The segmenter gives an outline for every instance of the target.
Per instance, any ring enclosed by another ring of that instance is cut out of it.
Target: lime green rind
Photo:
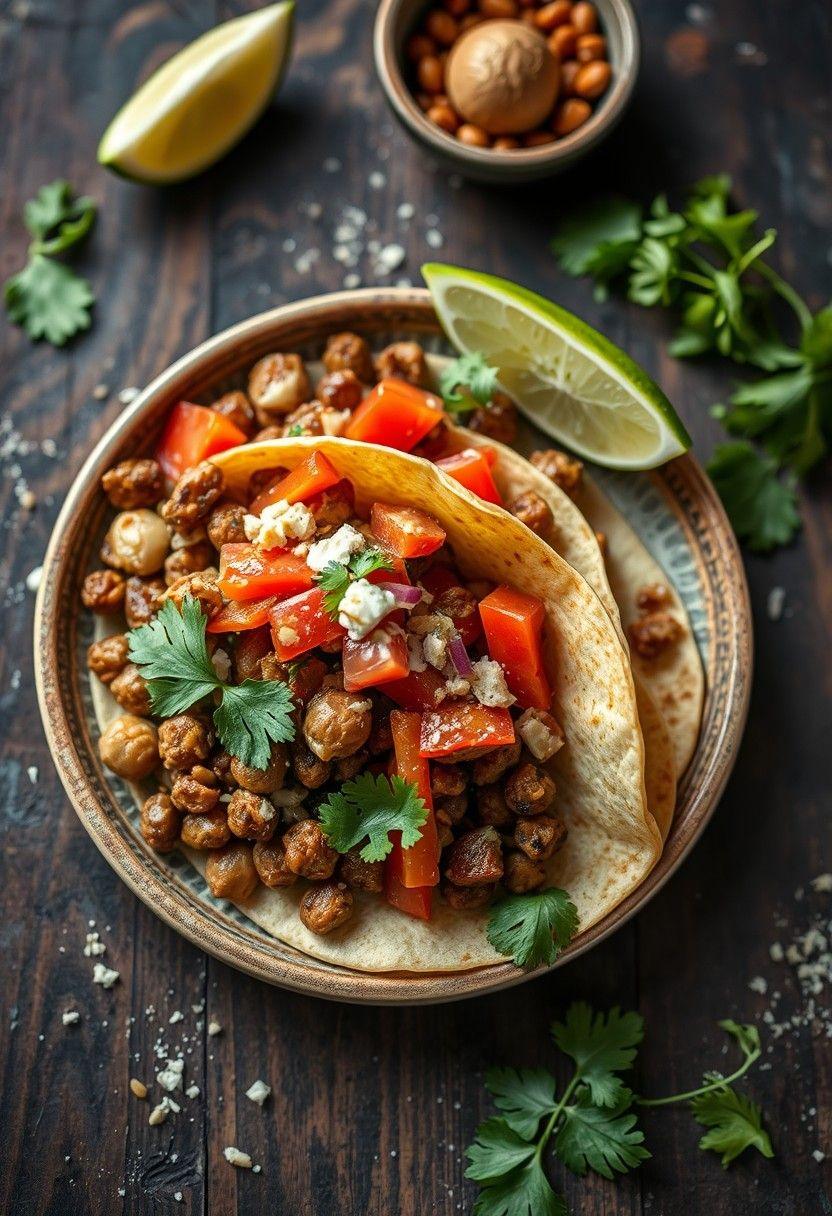
[[[579,317],[535,292],[495,275],[439,263],[426,263],[421,268],[423,276],[433,296],[439,318],[449,338],[453,341],[438,289],[442,280],[454,280],[462,284],[478,284],[489,292],[504,295],[509,302],[522,305],[573,341],[577,341],[603,365],[607,365],[613,375],[630,383],[635,396],[648,403],[660,419],[675,442],[670,449],[664,444],[655,464],[663,463],[688,450],[693,444],[681,420],[663,391],[629,355]]]
[[[204,172],[223,157],[246,136],[261,117],[282,86],[291,57],[294,41],[294,26],[295,0],[283,0],[282,4],[274,5],[285,13],[285,37],[282,57],[274,82],[262,106],[253,112],[248,123],[238,131],[228,143],[183,175],[149,174],[138,170],[130,165],[130,158],[125,156],[123,150],[107,148],[114,130],[122,118],[125,109],[133,104],[135,97],[155,78],[156,72],[125,102],[108,125],[99,142],[96,157],[99,164],[124,180],[144,185],[173,185],[193,178]],[[163,69],[171,60],[166,60],[156,71]],[[187,50],[187,46],[175,54],[173,58]]]

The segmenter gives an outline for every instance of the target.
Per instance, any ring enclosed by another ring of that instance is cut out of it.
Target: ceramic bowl
[[[183,857],[155,854],[141,838],[131,790],[101,766],[85,650],[92,636],[92,615],[80,609],[79,590],[85,573],[98,563],[97,554],[111,508],[100,488],[100,475],[120,459],[151,451],[169,408],[181,398],[204,402],[242,381],[255,360],[274,349],[293,350],[317,359],[328,334],[346,329],[362,332],[376,349],[394,339],[411,337],[437,352],[448,351],[426,290],[407,288],[342,292],[299,302],[254,317],[210,339],[163,372],[116,421],[90,455],[70,489],[48,546],[36,608],[35,645],[39,704],[51,751],[68,796],[88,833],[119,876],[161,918],[201,948],[248,973],[275,984],[324,997],[354,1002],[412,1004],[453,1000],[522,983],[530,977],[510,963],[454,974],[359,973],[314,959],[270,937],[229,904],[212,898],[198,872]],[[675,581],[691,617],[706,672],[707,692],[698,747],[679,788],[677,811],[661,860],[643,884],[597,925],[579,936],[557,961],[559,966],[603,940],[647,902],[677,868],[705,827],[731,770],[746,717],[752,662],[750,611],[742,564],[731,530],[713,488],[693,456],[687,455],[652,473],[613,477],[605,486]]]
[[[607,92],[598,102],[590,119],[575,132],[553,143],[533,148],[498,151],[467,146],[429,121],[419,106],[407,78],[409,65],[405,56],[404,48],[419,19],[430,5],[426,0],[381,0],[376,15],[374,33],[374,53],[377,72],[391,108],[405,129],[417,142],[451,169],[473,179],[508,184],[527,181],[553,175],[569,167],[598,146],[619,122],[632,96],[638,73],[640,58],[640,42],[637,21],[628,0],[594,0],[602,30],[607,40],[609,60],[613,69],[612,82]]]

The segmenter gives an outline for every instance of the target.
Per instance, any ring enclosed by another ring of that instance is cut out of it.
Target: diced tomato
[[[490,468],[495,466],[497,459],[497,453],[496,449],[488,445],[486,445],[477,449],[483,456]]]
[[[221,452],[247,442],[247,436],[226,417],[213,410],[181,400],[171,411],[155,455],[166,476],[175,482],[184,471]]]
[[[399,868],[401,858],[405,853],[399,848],[398,855],[395,846],[385,863],[384,880],[384,893],[388,903],[400,911],[415,918],[427,921],[431,920],[433,887],[409,888],[405,887],[402,881]]]
[[[451,567],[443,564],[436,564],[418,579],[420,583],[429,594],[436,596],[453,587],[457,587],[461,585],[460,579]]]
[[[230,600],[241,601],[257,599],[267,596],[288,597],[313,586],[312,572],[306,562],[292,553],[276,550],[265,553],[253,544],[243,543],[223,544],[220,553],[220,569],[219,586],[224,596]]]
[[[323,453],[314,450],[290,472],[266,488],[252,503],[249,509],[252,514],[259,515],[265,507],[283,500],[291,504],[313,498],[342,480],[341,476],[332,463]]]
[[[237,639],[234,649],[236,673],[247,673],[253,671],[259,661],[273,650],[271,635],[268,624],[245,632]]]
[[[409,667],[406,634],[398,627],[381,625],[368,636],[358,641],[345,637],[342,654],[343,662],[344,686],[347,691],[355,691],[362,688],[385,684],[389,681],[401,679],[407,675]]]
[[[307,702],[320,688],[324,677],[328,671],[327,665],[317,657],[313,656],[299,664],[294,672],[287,682],[294,696],[303,703]],[[271,637],[268,645],[271,650]]]
[[[443,405],[438,397],[400,379],[387,378],[380,381],[354,412],[343,432],[345,438],[380,444],[402,451],[410,452],[444,417]]]
[[[246,632],[267,624],[269,610],[277,601],[276,597],[270,596],[262,599],[237,602],[233,601],[224,604],[220,611],[208,622],[207,633],[218,634],[230,632]]]
[[[432,799],[429,764],[420,754],[421,715],[394,710],[390,716],[397,775],[414,785],[418,794],[428,808],[428,817],[421,830],[421,838],[412,846],[403,850],[399,841],[394,841],[394,852],[399,848],[402,854],[401,861],[395,863],[396,870],[400,869],[402,885],[409,889],[436,886],[440,880],[438,864],[440,852]]]
[[[402,558],[424,557],[436,552],[445,542],[446,534],[431,516],[417,508],[396,506],[375,502],[371,508],[371,530],[385,550]]]
[[[443,471],[470,491],[486,501],[500,505],[503,501],[494,481],[489,462],[480,450],[465,449],[450,456],[439,459],[436,463]]]
[[[345,635],[343,627],[330,617],[324,606],[325,591],[318,586],[279,603],[270,611],[270,621],[275,652],[280,661],[289,661],[314,648],[333,641]]]
[[[404,679],[388,682],[385,686],[384,693],[404,709],[411,710],[424,710],[433,708],[436,704],[435,695],[444,683],[438,671],[428,666],[423,672],[411,671]]]
[[[522,707],[548,709],[551,701],[551,691],[544,667],[541,645],[541,637],[545,614],[542,601],[504,585],[498,587],[480,602],[479,608],[490,656],[503,667],[508,687]]]
[[[484,706],[478,703],[450,701],[422,714],[420,752],[423,757],[439,757],[470,748],[504,746],[515,743],[514,726],[508,709]]]

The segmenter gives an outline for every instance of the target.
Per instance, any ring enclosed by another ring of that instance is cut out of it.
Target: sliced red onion
[[[413,608],[422,599],[422,592],[421,588],[405,584],[390,582],[381,582],[377,585],[392,594],[398,607]]]
[[[466,678],[473,674],[473,666],[464,644],[460,635],[456,634],[448,644],[448,650],[454,666],[460,676]]]

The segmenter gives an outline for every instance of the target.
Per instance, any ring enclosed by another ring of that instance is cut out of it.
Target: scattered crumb
[[[772,961],[777,962],[783,961],[785,955],[782,945],[778,942],[773,942],[769,948],[769,954]]]
[[[179,1113],[181,1108],[178,1104],[166,1095],[161,1101],[150,1113],[148,1120],[149,1125],[154,1126],[162,1124],[167,1118],[169,1113]]]
[[[372,190],[380,190],[384,188],[387,182],[387,179],[385,174],[378,170],[373,170],[368,176],[368,184]]]
[[[34,492],[30,489],[24,489],[19,496],[19,501],[22,508],[28,511],[33,510],[37,504],[37,498]]]
[[[406,258],[406,251],[400,244],[392,243],[378,249],[373,262],[373,270],[380,275],[391,274],[403,264]]]
[[[220,1023],[214,1020],[208,1022],[207,1032],[208,1036],[213,1037],[221,1033],[222,1031],[222,1027]]]
[[[821,1163],[826,1159],[826,1155],[823,1151],[819,1149],[815,1149],[812,1153],[812,1157],[817,1163]]]
[[[182,1088],[183,1084],[184,1063],[184,1059],[176,1059],[168,1062],[165,1067],[156,1075],[158,1083],[169,1093]]]
[[[271,1087],[258,1078],[249,1088],[246,1092],[246,1097],[259,1106],[262,1107],[265,1102],[271,1094]]]
[[[120,978],[119,972],[100,963],[95,963],[93,973],[93,983],[98,984],[107,989],[111,989]]]
[[[134,1096],[140,1099],[145,1099],[148,1094],[148,1090],[147,1086],[136,1078],[131,1078],[129,1085],[130,1089]]]
[[[327,157],[323,163],[323,168],[324,172],[333,174],[339,172],[342,166],[340,160],[335,157]]]
[[[260,1174],[262,1168],[259,1164],[255,1164],[252,1168],[252,1172],[256,1174]]]
[[[139,389],[134,386],[128,386],[119,391],[118,398],[119,402],[124,405],[131,404],[139,394]]]
[[[252,1169],[252,1160],[250,1155],[233,1146],[227,1146],[223,1151],[224,1156],[227,1161],[238,1168]]]
[[[100,383],[94,387],[92,391],[92,395],[94,399],[101,401],[105,400],[110,395],[110,390],[109,386],[103,383]]]
[[[426,242],[431,249],[438,249],[442,247],[444,243],[444,239],[441,233],[436,229],[431,228],[427,231],[425,236]]]
[[[184,1014],[179,1010],[175,1010],[170,1016],[168,1020],[170,1024],[175,1024],[183,1020],[184,1020]]]
[[[81,1015],[78,1010],[71,1009],[63,1012],[62,1017],[62,1024],[65,1026],[73,1025],[79,1023]]]
[[[32,765],[27,768],[27,773],[29,780],[32,785],[36,785],[39,777],[39,771],[38,766]]]
[[[43,572],[42,565],[33,568],[26,577],[26,586],[28,591],[35,593],[39,589]]]
[[[85,944],[83,952],[86,957],[95,957],[102,956],[106,951],[106,946],[100,939],[100,934],[96,931],[86,934]]]
[[[824,873],[811,880],[811,885],[814,891],[821,893],[828,893],[832,892],[832,873]]]
[[[407,221],[413,218],[415,214],[415,207],[412,203],[404,202],[399,205],[397,209],[397,216],[399,219]]]
[[[750,990],[763,996],[767,991],[767,981],[761,976],[754,976],[749,982],[748,986]]]
[[[174,1198],[177,1202],[181,1203],[183,1200],[183,1194],[180,1190],[174,1193]]]
[[[767,598],[767,615],[770,621],[777,622],[782,618],[786,594],[785,588],[781,586],[774,586],[769,591]]]
[[[191,1099],[194,1099],[199,1096],[200,1090],[198,1086],[194,1084],[190,1084],[185,1091],[186,1096]]]

